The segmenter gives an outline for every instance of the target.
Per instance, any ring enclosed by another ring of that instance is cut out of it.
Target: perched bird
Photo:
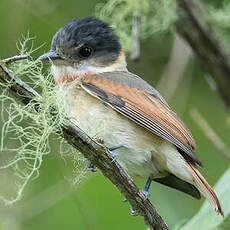
[[[120,44],[119,39],[114,33],[113,29],[106,23],[93,17],[75,18],[57,31],[53,38],[50,51],[39,57],[42,62],[52,62],[51,69],[56,83],[59,87],[59,96],[66,110],[67,115],[84,131],[93,138],[102,140],[105,145],[112,151],[116,149],[117,160],[130,175],[137,176],[148,179],[143,190],[147,193],[152,180],[179,190],[200,200],[200,192],[206,197],[215,211],[223,216],[223,212],[215,192],[198,170],[196,166],[202,166],[194,152],[196,145],[191,132],[176,114],[171,109],[160,93],[141,78],[127,70],[125,56]]]

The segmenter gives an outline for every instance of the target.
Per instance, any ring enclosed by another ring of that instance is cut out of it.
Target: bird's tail
[[[205,197],[210,203],[213,209],[219,214],[223,217],[224,217],[224,214],[221,206],[217,196],[213,189],[212,188],[201,174],[195,166],[188,162],[188,163],[190,167],[192,176],[193,176],[195,185],[197,188]]]

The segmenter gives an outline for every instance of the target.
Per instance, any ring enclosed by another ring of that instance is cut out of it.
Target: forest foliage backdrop
[[[151,84],[159,89],[163,96],[165,96],[172,107],[182,118],[191,130],[197,141],[197,154],[205,167],[200,171],[213,186],[230,165],[224,154],[230,154],[229,138],[230,124],[229,112],[215,88],[216,86],[211,77],[201,68],[198,58],[176,33],[173,24],[175,20],[173,5],[167,0],[164,7],[155,5],[152,9],[159,9],[158,15],[151,11],[155,16],[154,24],[148,23],[148,4],[142,13],[146,15],[146,26],[141,33],[141,51],[138,61],[131,60],[128,52],[128,69],[132,72],[138,74]],[[74,167],[71,158],[63,160],[59,154],[59,149],[55,143],[55,137],[51,138],[52,153],[44,157],[38,178],[30,182],[23,193],[22,199],[12,206],[5,206],[3,202],[0,203],[0,229],[4,230],[25,229],[35,230],[43,228],[51,230],[66,229],[109,229],[113,230],[124,229],[147,229],[140,217],[131,217],[129,213],[129,205],[121,202],[123,198],[113,185],[98,172],[94,174],[84,171],[79,183],[72,185]],[[132,49],[132,24],[128,25],[124,22],[119,24],[122,15],[117,13],[117,18],[106,16],[107,11],[101,9],[101,1],[95,0],[86,1],[60,0],[45,1],[23,0],[1,0],[0,5],[0,55],[0,59],[18,54],[16,43],[21,37],[29,32],[30,36],[34,37],[34,47],[42,46],[31,55],[35,58],[48,50],[53,35],[62,25],[73,18],[94,15],[104,16],[110,23],[114,23],[115,28],[120,36],[127,51]],[[171,228],[178,224],[188,220],[198,211],[204,200],[197,201],[181,193],[157,184],[153,183],[150,191],[151,195],[150,200]],[[230,8],[226,1],[205,1],[215,26],[219,29],[221,38],[229,45],[230,41],[228,29],[230,22],[228,15]],[[14,176],[3,170],[0,170],[0,192],[8,194]],[[144,184],[144,180],[134,179],[141,188]],[[210,131],[207,126],[212,129],[216,135],[213,140],[210,136]],[[139,9],[139,1],[126,1],[133,4]],[[14,145],[14,140],[8,140],[7,145]],[[5,151],[0,154],[1,159],[5,160]],[[127,15],[132,12],[133,8],[127,8]],[[149,32],[149,28],[155,28],[154,30]],[[119,0],[111,1],[115,4]],[[0,127],[4,124],[0,120]]]

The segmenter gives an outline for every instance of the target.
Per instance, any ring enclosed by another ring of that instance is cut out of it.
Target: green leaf
[[[230,174],[230,167],[222,176],[217,183],[214,188],[217,194],[222,205],[222,206],[225,216],[224,220],[220,215],[217,215],[213,210],[210,205],[206,200],[200,210],[193,218],[180,228],[180,230],[192,230],[196,229],[203,230],[229,230],[230,228]]]

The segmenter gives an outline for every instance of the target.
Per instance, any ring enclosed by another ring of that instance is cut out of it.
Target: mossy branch
[[[111,155],[111,153],[103,146],[97,143],[88,136],[79,128],[74,124],[71,121],[67,120],[66,125],[62,125],[62,133],[59,133],[65,138],[67,142],[73,146],[78,150],[98,168],[119,190],[126,198],[139,215],[143,216],[144,220],[151,230],[167,230],[169,229],[167,225],[162,218],[157,212],[155,208],[138,187],[136,186],[131,178]],[[0,65],[0,80],[3,84],[0,86],[11,84],[7,87],[14,95],[18,101],[24,104],[28,104],[32,100],[42,96],[28,85],[22,81],[17,77],[5,66],[4,61]],[[56,113],[54,108],[50,108],[50,112],[56,121],[55,115]],[[37,108],[39,110],[39,103]]]
[[[230,82],[230,53],[223,41],[218,37],[214,27],[209,23],[209,19],[208,14],[205,10],[205,8],[201,2],[196,0],[177,0],[178,4],[178,19],[176,23],[176,27],[178,32],[190,45],[200,60],[202,67],[213,77],[217,84],[218,90],[224,101],[227,106],[230,107],[230,92],[229,88]]]

